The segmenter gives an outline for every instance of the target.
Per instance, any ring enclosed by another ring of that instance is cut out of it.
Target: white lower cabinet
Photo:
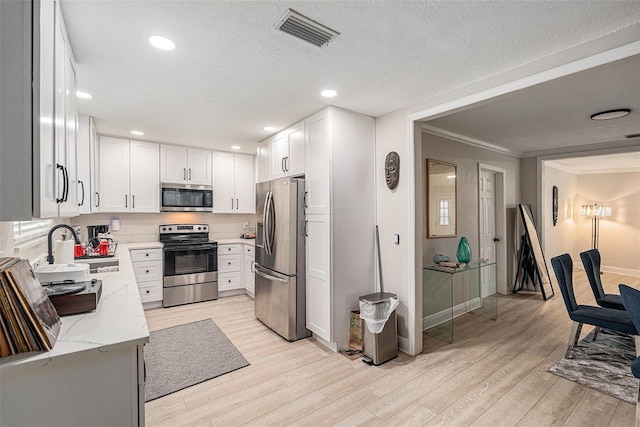
[[[244,261],[243,265],[244,281],[244,288],[251,296],[255,295],[255,272],[254,268],[255,258],[255,247],[248,245],[244,245]]]
[[[145,308],[159,307],[162,303],[163,295],[163,285],[162,280],[163,276],[162,249],[158,248],[152,249],[136,249],[130,251],[132,265],[142,302]]]
[[[218,291],[227,291],[243,289],[244,285],[242,279],[242,264],[243,256],[240,244],[230,244],[226,245],[218,245]]]
[[[308,215],[306,223],[306,327],[311,331],[328,342],[332,341],[332,333],[331,323],[332,315],[331,292],[331,258],[330,237],[331,219],[329,215]]]

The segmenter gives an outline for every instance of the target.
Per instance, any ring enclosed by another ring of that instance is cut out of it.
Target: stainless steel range
[[[159,226],[159,240],[164,244],[163,307],[167,307],[216,299],[218,294],[217,242],[209,240],[209,227],[205,224],[169,224]]]

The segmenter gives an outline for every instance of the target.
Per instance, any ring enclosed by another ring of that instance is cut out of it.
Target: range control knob
[[[162,227],[162,231],[166,231],[166,227]]]
[[[198,230],[201,230],[201,227],[198,227]]]

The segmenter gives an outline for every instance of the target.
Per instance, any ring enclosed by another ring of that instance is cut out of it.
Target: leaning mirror
[[[427,234],[427,238],[446,237],[456,236],[457,232],[456,221],[456,203],[457,205],[456,192],[457,181],[456,174],[456,166],[457,165],[427,158]]]

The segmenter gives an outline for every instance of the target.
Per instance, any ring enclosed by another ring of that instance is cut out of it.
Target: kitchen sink
[[[119,259],[116,257],[97,257],[93,258],[76,259],[74,262],[77,263],[85,263],[89,264],[89,273],[96,273],[118,271],[119,269]]]

